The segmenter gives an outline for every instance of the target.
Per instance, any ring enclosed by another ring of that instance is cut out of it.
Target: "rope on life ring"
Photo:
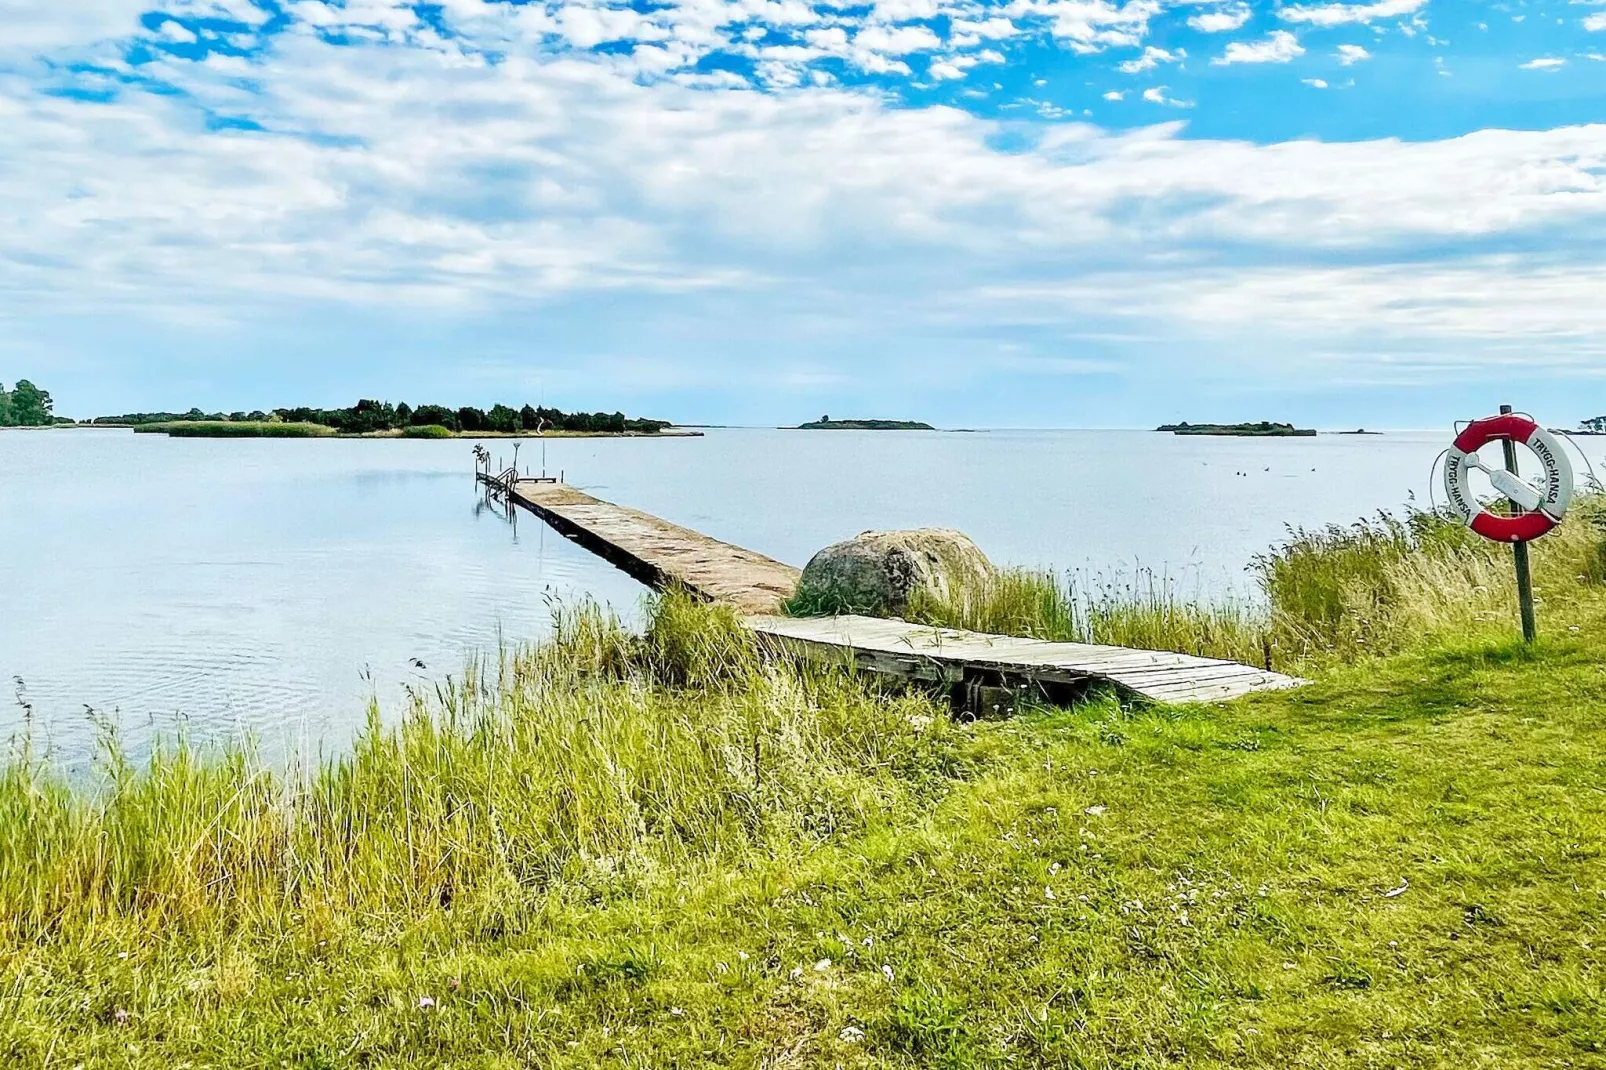
[[[1573,491],[1573,473],[1570,463],[1557,439],[1528,416],[1505,414],[1472,421],[1460,432],[1447,453],[1444,465],[1444,487],[1450,506],[1473,531],[1486,538],[1502,542],[1527,542],[1545,535],[1560,523],[1568,508]],[[1545,472],[1539,487],[1502,468],[1490,468],[1477,456],[1479,448],[1497,440],[1507,440],[1527,446],[1538,458]],[[1521,508],[1514,516],[1502,516],[1492,512],[1474,496],[1468,484],[1470,470],[1483,470],[1497,491]]]

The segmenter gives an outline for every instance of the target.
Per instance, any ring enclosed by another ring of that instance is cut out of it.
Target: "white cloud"
[[[1238,63],[1287,63],[1306,52],[1294,34],[1288,31],[1274,31],[1264,40],[1252,43],[1238,42],[1230,43],[1222,56],[1212,62],[1216,65],[1228,65]]]
[[[169,20],[161,25],[159,33],[163,39],[183,44],[192,44],[198,42],[198,36],[180,22]]]
[[[1547,71],[1556,70],[1564,66],[1566,62],[1565,58],[1549,57],[1534,59],[1519,65],[1522,70],[1543,70]]]
[[[1101,51],[1108,47],[1139,46],[1147,35],[1148,21],[1162,10],[1160,0],[1130,0],[1120,5],[1104,0],[1011,0],[1004,13],[1017,17],[1028,15],[1048,19],[1054,37],[1069,41],[1073,51],[1085,53]]]
[[[1370,4],[1341,4],[1295,5],[1283,8],[1277,14],[1286,21],[1306,23],[1319,26],[1333,26],[1352,23],[1367,23],[1375,20],[1410,16],[1425,6],[1428,0],[1381,0]]]
[[[1021,32],[1009,18],[993,17],[978,21],[956,18],[951,21],[950,30],[950,44],[957,48],[966,48],[973,47],[985,40],[1004,40],[1015,36]]]
[[[1169,87],[1163,86],[1157,86],[1145,90],[1142,95],[1144,100],[1155,104],[1183,108],[1189,108],[1194,105],[1190,102],[1178,100],[1169,96],[1166,91]]]
[[[109,39],[133,36],[141,31],[140,16],[153,5],[147,0],[76,0],[71,3],[8,3],[5,9],[0,40],[0,57],[13,56],[30,57],[67,48],[80,47]]]
[[[1176,53],[1150,46],[1146,48],[1142,56],[1119,64],[1119,70],[1128,74],[1136,74],[1155,68],[1158,64],[1176,62],[1185,57],[1186,53],[1179,49]]]
[[[1115,102],[1123,100],[1125,95],[1124,91],[1114,90],[1103,93],[1103,99],[1107,101]]]
[[[931,76],[939,81],[963,78],[971,68],[984,63],[1004,63],[1004,56],[991,50],[985,50],[976,54],[944,57],[933,60],[929,68]]]
[[[1251,16],[1251,10],[1247,5],[1239,4],[1195,15],[1188,19],[1188,24],[1197,31],[1205,33],[1229,32],[1240,28],[1245,25]]]
[[[906,26],[889,29],[881,26],[870,26],[856,34],[852,41],[856,49],[895,55],[901,55],[915,52],[936,50],[941,46],[941,42],[934,32],[924,26]]]
[[[1337,49],[1336,56],[1342,65],[1347,66],[1370,59],[1371,55],[1365,47],[1352,44],[1340,44]]]
[[[928,19],[936,17],[942,9],[938,0],[876,0],[873,9],[873,17],[878,21],[892,23],[920,19]]]
[[[1315,78],[1301,80],[1303,83],[1315,89],[1325,89],[1329,88],[1329,83],[1323,79]]]
[[[1606,31],[1606,13],[1597,13],[1587,16],[1582,23],[1583,27],[1586,31],[1595,32]]]

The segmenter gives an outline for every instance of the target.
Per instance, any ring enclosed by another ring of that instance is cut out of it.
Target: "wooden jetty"
[[[1017,692],[1024,687],[1054,693],[1073,691],[1092,682],[1108,682],[1129,695],[1164,703],[1223,701],[1253,692],[1299,686],[1304,681],[1242,664],[1182,654],[1113,646],[1047,641],[932,627],[896,620],[847,615],[827,618],[750,617],[754,630],[795,649],[813,653],[837,653],[864,668],[968,689],[966,706],[995,704],[986,697],[993,691]]]
[[[772,614],[795,592],[801,571],[757,553],[715,539],[644,512],[601,501],[564,483],[517,479],[508,490],[509,499],[539,516],[558,532],[656,590],[678,583],[705,600],[728,603],[747,614]]]
[[[728,603],[746,615],[746,624],[776,646],[814,656],[838,657],[869,670],[951,686],[956,701],[973,710],[1011,705],[1014,696],[1032,689],[1055,697],[1101,681],[1131,696],[1163,703],[1227,700],[1258,691],[1300,686],[1302,680],[1237,663],[1168,652],[1086,644],[1052,642],[946,629],[854,615],[807,619],[779,616],[780,604],[795,591],[801,572],[794,567],[645,513],[597,499],[561,482],[520,478],[510,471],[499,476],[481,472],[478,479],[543,520],[560,533],[656,590],[676,584],[707,600]]]

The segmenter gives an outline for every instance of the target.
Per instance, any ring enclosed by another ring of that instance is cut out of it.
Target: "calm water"
[[[81,759],[93,741],[87,708],[115,718],[136,747],[156,727],[184,723],[193,736],[249,730],[269,748],[339,746],[362,720],[369,695],[395,710],[403,686],[458,672],[469,654],[547,633],[550,599],[597,598],[633,616],[642,589],[525,515],[510,525],[475,494],[469,442],[170,439],[109,431],[0,432],[0,678],[20,696],[0,709],[0,737],[16,732],[31,707],[36,729],[66,761]],[[703,439],[552,441],[547,464],[580,487],[800,565],[820,546],[869,528],[939,525],[966,530],[999,563],[1121,572],[1140,564],[1168,571],[1191,591],[1248,590],[1244,565],[1292,526],[1340,522],[1426,496],[1429,466],[1447,435],[1419,434],[1291,440],[1187,439],[1142,432],[994,432],[970,434],[713,430]],[[521,458],[539,464],[539,446],[527,442]],[[511,458],[511,444],[492,441],[491,452]]]

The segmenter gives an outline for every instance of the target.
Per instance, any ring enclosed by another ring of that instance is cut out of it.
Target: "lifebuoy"
[[[1473,421],[1457,436],[1445,460],[1444,485],[1451,506],[1472,530],[1488,539],[1504,542],[1530,541],[1546,534],[1560,523],[1568,508],[1573,490],[1572,468],[1556,437],[1527,417],[1510,413]],[[1485,466],[1476,451],[1495,440],[1508,440],[1525,445],[1536,454],[1544,470],[1544,479],[1538,488],[1504,469]],[[1468,488],[1468,472],[1473,469],[1483,470],[1497,490],[1525,510],[1513,516],[1499,516],[1487,510]]]

